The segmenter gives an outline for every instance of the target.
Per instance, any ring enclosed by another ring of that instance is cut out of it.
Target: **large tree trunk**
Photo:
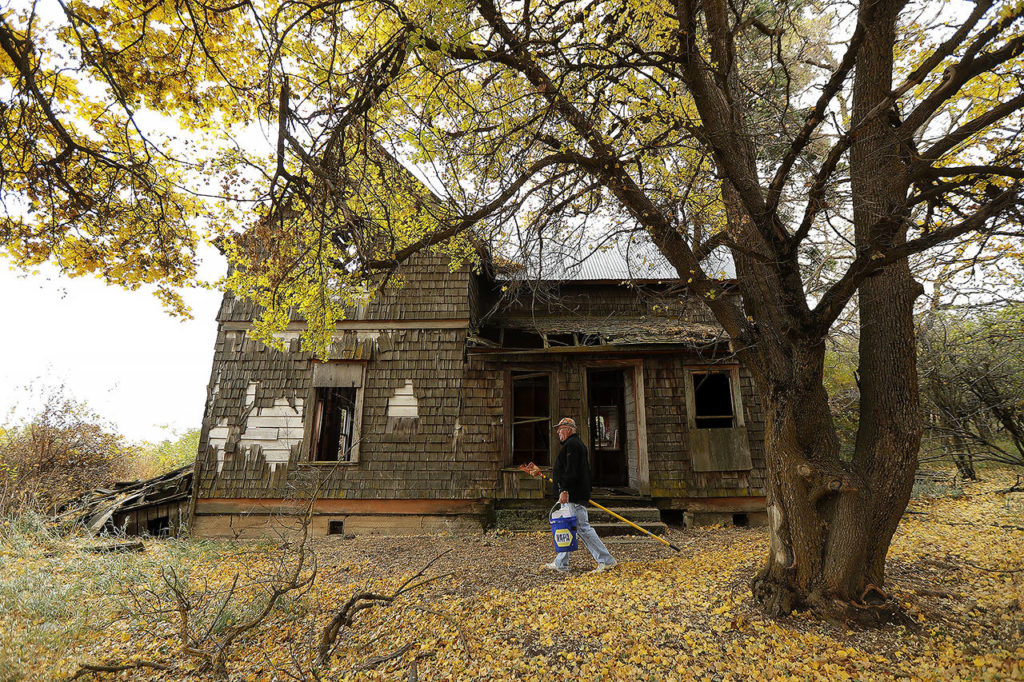
[[[790,360],[788,376],[759,376],[767,416],[765,445],[770,473],[768,503],[771,545],[767,563],[751,583],[754,596],[769,615],[784,615],[795,609],[815,607],[875,620],[879,614],[872,608],[883,604],[884,560],[892,535],[905,507],[913,480],[915,444],[878,454],[871,467],[843,460],[822,380],[825,343],[794,344],[787,354]],[[891,437],[901,438],[903,429],[891,429],[887,424],[877,429]],[[862,419],[876,419],[878,415],[862,415]],[[910,457],[909,467],[899,458]],[[890,471],[891,481],[883,474]]]
[[[891,265],[866,279],[859,289],[861,398],[859,424],[853,465],[868,487],[871,508],[865,546],[866,580],[869,585],[882,586],[885,560],[892,536],[910,497],[923,427],[919,399],[913,307],[923,288],[913,278],[906,260]],[[854,121],[864,122],[864,129],[850,151],[856,246],[860,251],[884,248],[905,241],[908,222],[906,203],[908,185],[905,162],[911,151],[901,144],[894,131],[899,119],[891,108],[869,120],[867,116],[889,97],[892,90],[893,50],[897,16],[904,2],[889,0],[866,3],[860,14],[868,29],[858,58],[853,101]]]
[[[839,607],[848,613],[876,617],[884,601],[884,565],[890,542],[910,497],[922,429],[917,384],[913,305],[921,290],[903,261],[887,267],[867,279],[859,289],[861,401],[857,439],[853,461],[842,461],[822,382],[823,344],[795,345],[788,354],[792,363],[789,376],[770,372],[759,381],[768,413],[766,440],[769,471],[769,516],[771,524],[771,551],[766,565],[751,585],[756,598],[770,614],[779,615],[804,606]],[[857,250],[882,249],[906,238],[905,200],[907,183],[892,110],[867,118],[890,93],[896,17],[903,3],[881,0],[865,3],[858,18],[866,28],[866,38],[858,56],[854,88],[854,122],[865,123],[850,153]]]

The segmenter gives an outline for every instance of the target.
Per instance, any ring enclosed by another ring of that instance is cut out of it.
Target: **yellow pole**
[[[678,552],[682,550],[679,547],[652,533],[601,505],[592,500],[588,500],[588,503],[604,511],[613,517],[618,519],[656,540]],[[554,480],[538,471],[538,473],[529,475],[538,475],[554,484]],[[526,469],[521,467],[524,473],[531,473]]]
[[[646,534],[656,540],[678,552],[682,550],[681,549],[668,541],[652,533],[601,505],[592,500],[588,500],[588,503],[604,511],[610,515],[626,523],[636,529]]]

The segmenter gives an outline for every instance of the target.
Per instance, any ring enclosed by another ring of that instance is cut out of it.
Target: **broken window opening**
[[[734,428],[734,414],[730,376],[728,372],[716,372],[712,373],[692,373],[694,395],[695,417],[695,427],[704,429]]]
[[[169,515],[149,519],[146,523],[148,536],[157,537],[168,537],[171,531],[170,524],[170,519]]]
[[[533,462],[540,466],[548,466],[550,461],[551,420],[550,415],[550,374],[546,372],[512,372],[512,465],[518,465]]]
[[[315,410],[312,461],[347,462],[352,461],[352,453],[355,419],[356,387],[321,387],[316,389],[317,404]]]

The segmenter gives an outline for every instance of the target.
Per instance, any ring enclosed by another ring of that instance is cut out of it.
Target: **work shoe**
[[[599,564],[596,568],[591,571],[591,573],[600,573],[609,570],[613,568],[617,565],[617,561],[610,564]]]
[[[553,562],[541,565],[541,571],[553,571],[564,574],[569,572],[567,570],[561,569]]]

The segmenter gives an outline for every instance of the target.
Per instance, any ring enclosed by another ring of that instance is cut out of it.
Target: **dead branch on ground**
[[[164,671],[172,670],[172,667],[167,665],[150,661],[138,661],[128,664],[83,664],[69,680],[75,680],[89,675],[101,673],[116,673],[126,671],[146,668]]]
[[[371,592],[359,592],[352,595],[324,628],[321,635],[315,664],[319,667],[326,666],[336,646],[337,640],[342,628],[351,627],[359,613],[373,607],[393,603],[398,597],[452,574],[447,573],[420,580],[431,566],[451,551],[450,549],[437,555],[415,574],[408,578],[392,593],[388,595]]]
[[[1018,474],[1015,483],[1007,488],[994,491],[997,494],[1002,494],[1024,492],[1024,476]]]

